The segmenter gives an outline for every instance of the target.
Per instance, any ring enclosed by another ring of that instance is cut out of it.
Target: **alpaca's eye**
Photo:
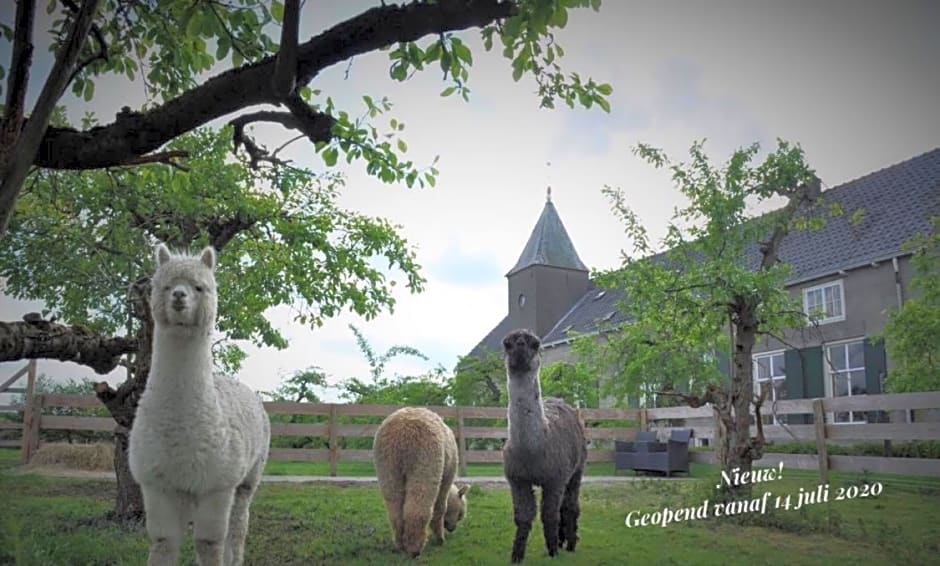
[[[202,286],[196,286],[195,289],[197,292],[202,293],[204,289]]]
[[[166,286],[162,289],[165,291],[169,291],[170,289],[170,287],[168,286]]]

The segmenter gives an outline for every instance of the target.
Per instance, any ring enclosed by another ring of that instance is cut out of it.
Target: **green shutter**
[[[797,399],[823,397],[825,390],[823,380],[822,347],[812,347],[800,350],[793,349],[785,351],[785,385],[788,399]],[[811,415],[790,415],[787,421],[791,424],[812,424]]]
[[[804,377],[806,398],[820,398],[825,397],[823,357],[822,346],[817,346],[801,350],[804,362]]]
[[[804,375],[804,371],[799,350],[791,349],[784,352],[785,364],[785,388],[788,399],[800,399],[805,398]]]
[[[864,353],[866,377],[866,386],[867,394],[877,394],[882,393],[882,376],[886,371],[886,357],[885,353],[884,342],[879,340],[875,343],[868,339],[864,340]]]
[[[886,357],[883,339],[875,342],[867,339],[864,342],[864,350],[866,385],[866,391],[869,395],[882,393],[882,376],[886,371]],[[868,411],[866,417],[869,423],[888,422],[890,420],[887,412],[883,411]]]

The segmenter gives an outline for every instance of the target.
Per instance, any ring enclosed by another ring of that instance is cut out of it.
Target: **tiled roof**
[[[940,216],[940,147],[914,158],[869,174],[822,192],[825,204],[840,203],[843,209],[842,216],[827,219],[821,230],[793,230],[784,238],[779,256],[782,261],[792,265],[792,275],[788,284],[795,284],[904,254],[901,246],[916,234],[930,231],[932,216]],[[593,288],[582,296],[543,339],[543,345],[565,340],[568,332],[586,333],[595,332],[607,326],[621,324],[626,318],[617,310],[617,305],[624,297],[623,290],[609,289],[600,295],[601,289]],[[755,267],[760,259],[756,244],[748,252],[748,261]],[[501,326],[507,323],[506,318],[487,337],[496,333],[495,347],[499,348]],[[862,210],[863,218],[859,221],[852,221],[856,210]],[[474,351],[488,344],[486,338]],[[604,320],[612,312],[612,318]]]
[[[512,330],[509,326],[509,317],[507,315],[476,345],[470,353],[471,356],[484,357],[487,352],[497,352],[501,351],[501,342],[504,336]]]
[[[579,257],[561,220],[553,203],[548,199],[523,251],[515,265],[507,274],[508,276],[532,265],[547,265],[584,271],[589,271]]]

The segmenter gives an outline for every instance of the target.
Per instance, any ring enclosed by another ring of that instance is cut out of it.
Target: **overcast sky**
[[[660,146],[679,159],[694,140],[707,138],[707,152],[718,160],[755,141],[769,149],[778,137],[799,143],[828,188],[940,146],[940,1],[776,1],[642,2],[607,0],[598,15],[588,10],[572,11],[568,27],[556,36],[566,53],[564,68],[613,85],[612,112],[539,108],[531,79],[512,82],[510,63],[497,52],[484,53],[476,29],[461,34],[474,51],[470,102],[438,96],[444,85],[436,67],[403,84],[389,79],[387,52],[357,57],[347,71],[346,63],[325,71],[310,85],[331,95],[340,106],[359,114],[362,95],[387,96],[396,104],[392,114],[405,123],[409,157],[421,165],[440,155],[438,187],[420,190],[385,185],[368,177],[359,162],[345,168],[349,180],[339,203],[358,212],[386,217],[414,244],[427,281],[426,292],[411,296],[399,286],[395,311],[368,322],[347,313],[314,330],[292,323],[286,308],[271,315],[292,346],[284,351],[247,347],[250,355],[239,378],[258,390],[271,390],[285,374],[311,366],[321,366],[334,380],[367,375],[368,367],[346,325],[356,323],[379,352],[399,343],[414,346],[431,356],[431,362],[405,360],[389,366],[390,373],[423,372],[441,363],[450,370],[507,312],[506,272],[512,267],[541,211],[547,186],[583,262],[594,269],[615,267],[626,242],[601,188],[607,184],[621,187],[653,236],[658,236],[679,200],[667,178],[632,155],[631,148],[641,142]],[[115,82],[112,89],[100,83],[91,105],[68,97],[65,101],[73,118],[93,109],[105,123],[135,95],[143,100],[143,86]],[[306,1],[301,40],[377,2]],[[18,319],[38,306],[0,297],[0,320]],[[323,164],[307,144],[291,145],[291,158],[318,170]],[[41,362],[40,371],[56,375],[93,375],[78,366]],[[272,147],[294,134],[273,127],[256,130]],[[48,57],[40,47],[34,81],[49,68]],[[20,365],[0,364],[0,381]],[[12,4],[1,9],[4,23],[12,23]],[[9,62],[9,45],[4,43],[0,57]]]

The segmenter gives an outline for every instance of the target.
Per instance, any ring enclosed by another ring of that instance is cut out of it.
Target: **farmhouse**
[[[913,270],[903,245],[916,234],[931,230],[931,217],[940,215],[940,148],[824,191],[825,204],[839,203],[845,213],[827,220],[824,228],[816,231],[792,230],[784,240],[779,258],[792,265],[792,278],[786,283],[793,297],[801,299],[806,313],[813,312],[819,326],[790,330],[781,341],[766,339],[755,346],[755,385],[770,383],[772,399],[831,397],[882,393],[885,377],[891,366],[882,343],[867,340],[880,334],[891,310],[900,307],[909,295]],[[542,339],[544,364],[570,359],[573,334],[599,334],[626,321],[616,305],[626,297],[616,289],[601,289],[592,281],[549,195],[533,230],[516,264],[508,271],[508,314],[470,351],[474,357],[500,350],[500,339],[512,328],[529,328]],[[865,422],[865,412],[845,412],[829,415],[830,422]],[[758,251],[754,245],[751,258],[756,264]],[[767,415],[769,424],[777,417]]]

